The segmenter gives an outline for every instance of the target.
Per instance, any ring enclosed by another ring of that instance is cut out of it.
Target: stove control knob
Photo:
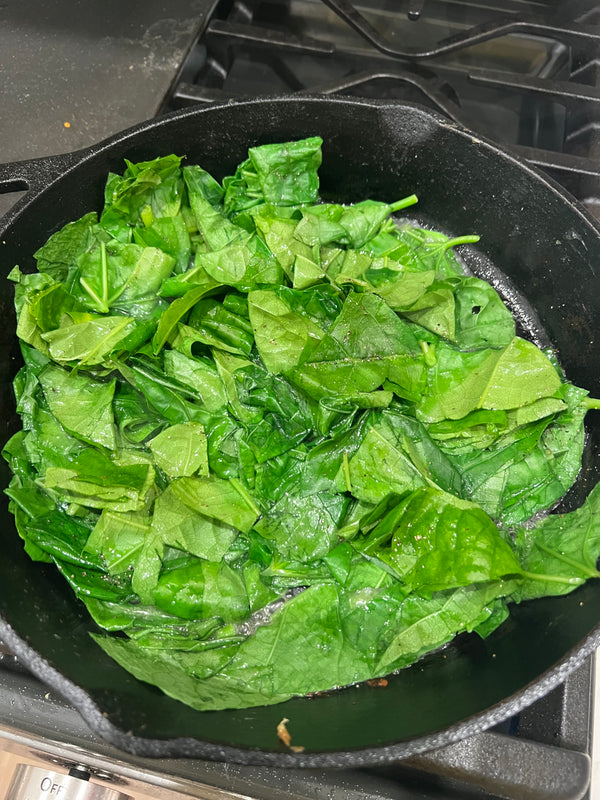
[[[56,773],[45,768],[20,763],[15,770],[6,800],[132,800],[131,796],[111,788],[89,782],[90,775],[86,772],[84,767],[78,766],[72,769],[68,775]]]

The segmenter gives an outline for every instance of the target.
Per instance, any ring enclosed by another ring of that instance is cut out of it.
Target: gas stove
[[[9,652],[3,652],[0,701],[0,797],[4,800],[36,800],[56,796],[64,800],[184,800],[188,797],[206,800],[235,800],[242,797],[257,800],[443,800],[507,798],[513,800],[580,800],[589,797],[592,715],[593,663],[588,660],[551,693],[498,727],[436,751],[383,767],[346,770],[300,770],[245,766],[197,760],[145,759],[121,752],[93,735],[77,711],[22,668]]]
[[[497,142],[550,174],[600,219],[600,4],[588,1],[550,2],[539,0],[375,0],[351,3],[347,0],[175,0],[127,6],[110,0],[97,7],[86,2],[31,2],[0,7],[0,66],[3,70],[0,163],[74,151],[151,116],[193,104],[206,104],[250,97],[298,94],[335,94],[419,102]],[[443,749],[384,767],[348,770],[286,770],[189,760],[147,760],[118,751],[92,734],[76,710],[31,676],[6,648],[0,658],[0,800],[45,797],[115,800],[176,797],[335,800],[466,798],[565,799],[590,798],[594,686],[594,659],[589,659],[554,691],[500,726]],[[20,196],[12,191],[0,195],[0,215]]]

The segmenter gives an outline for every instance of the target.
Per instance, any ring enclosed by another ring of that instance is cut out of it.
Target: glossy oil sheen
[[[101,205],[107,171],[122,171],[124,157],[136,161],[176,152],[220,177],[232,172],[252,145],[318,135],[323,137],[322,196],[350,203],[368,198],[390,201],[415,192],[419,197],[419,217],[450,234],[479,233],[478,253],[468,249],[464,257],[469,269],[492,280],[506,298],[521,324],[538,343],[555,346],[569,379],[600,397],[600,343],[596,334],[600,321],[600,234],[594,222],[551,182],[480,139],[416,106],[306,98],[256,101],[188,111],[149,122],[79,154],[44,162],[44,175],[37,180],[32,165],[18,166],[16,178],[29,179],[34,188],[0,230],[1,271],[4,277],[16,262],[26,271],[34,267],[31,255],[57,228]],[[87,634],[94,624],[53,568],[30,562],[23,552],[5,501],[1,501],[0,630],[34,671],[77,705],[93,729],[124,749],[150,756],[178,755],[285,766],[345,766],[382,762],[446,744],[497,723],[548,691],[596,646],[600,638],[600,582],[591,582],[566,597],[537,600],[513,609],[510,619],[485,641],[469,634],[389,679],[387,688],[353,687],[310,699],[299,698],[277,706],[221,712],[196,712],[131,677],[99,650]],[[18,428],[10,382],[19,362],[10,288],[0,293],[3,322],[0,343],[2,441]],[[579,504],[599,478],[600,412],[590,414],[583,470],[564,507]],[[291,754],[277,740],[276,725],[286,716],[295,742],[306,747],[302,754]],[[5,464],[0,466],[3,487],[10,478]]]

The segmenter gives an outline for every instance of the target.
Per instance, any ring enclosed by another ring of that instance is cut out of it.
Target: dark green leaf
[[[286,373],[298,365],[305,354],[309,353],[316,347],[339,312],[340,308],[339,300],[327,290],[320,291],[319,287],[302,292],[284,287],[274,290],[256,290],[249,293],[249,313],[257,348],[263,362],[269,371],[275,373]]]
[[[74,374],[54,365],[49,365],[40,373],[39,380],[50,410],[68,432],[85,441],[114,451],[116,447],[112,403],[115,387],[115,381],[101,383],[81,374]]]
[[[462,631],[475,630],[491,616],[496,599],[509,594],[514,585],[512,581],[487,583],[436,593],[429,599],[414,595],[409,596],[403,603],[400,623],[390,644],[380,657],[376,668],[380,674],[404,667],[412,663],[425,653],[436,649],[449,641]]]
[[[226,564],[201,560],[198,560],[194,565],[167,571],[161,576],[154,592],[154,599],[157,606],[167,612],[186,619],[199,619],[216,616],[220,617],[227,622],[241,622],[249,616],[249,603],[243,578]]]
[[[317,200],[319,188],[318,168],[321,164],[321,152],[322,138],[314,136],[306,139],[280,144],[270,144],[249,148],[249,159],[255,171],[265,201],[276,205],[287,206],[303,205]]]
[[[374,391],[387,381],[394,386],[397,394],[416,400],[425,387],[425,366],[421,350],[415,337],[406,324],[379,298],[373,295],[350,293],[336,322],[309,356],[301,356],[299,366],[290,373],[291,379],[316,400],[326,396],[339,396],[352,398],[354,394]]]
[[[171,488],[175,497],[199,513],[224,522],[244,532],[249,531],[259,515],[259,511],[249,494],[243,490],[240,484],[232,479],[227,481],[216,478],[201,478],[183,477],[172,481]]]
[[[61,281],[65,279],[69,270],[76,265],[78,257],[87,252],[97,243],[97,233],[95,229],[97,222],[97,215],[94,211],[73,222],[69,223],[50,237],[44,245],[34,253],[39,272],[48,274],[55,279]]]
[[[408,496],[403,502],[403,512],[398,522],[392,543],[392,560],[409,589],[435,591],[491,581],[520,573],[520,565],[511,549],[500,535],[496,526],[486,514],[473,504],[464,502],[433,489],[421,489]]]
[[[600,507],[600,485],[597,485],[580,508],[568,513],[551,515],[539,522],[532,528],[521,528],[517,533],[516,550],[522,564],[523,570],[527,572],[526,578],[520,582],[511,598],[520,601],[542,596],[564,594],[573,590],[587,579],[600,577],[596,566],[600,553],[600,530],[596,522]]]

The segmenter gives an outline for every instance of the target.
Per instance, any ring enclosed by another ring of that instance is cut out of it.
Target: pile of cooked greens
[[[389,204],[368,199],[350,206],[319,202],[320,138],[254,147],[235,173],[219,183],[204,170],[173,155],[128,165],[123,175],[108,175],[104,209],[64,226],[35,254],[38,272],[11,271],[24,364],[13,385],[23,426],[2,451],[15,474],[6,493],[28,556],[56,565],[103,633],[92,634],[99,645],[128,671],[199,710],[268,704],[389,674],[468,630],[487,637],[508,615],[507,603],[569,592],[591,577],[598,577],[600,490],[593,490],[582,508],[565,515],[544,515],[571,486],[581,466],[584,415],[599,403],[564,379],[554,356],[515,334],[515,322],[494,288],[464,271],[451,248],[477,240],[476,235],[454,239],[392,218],[416,197]]]

